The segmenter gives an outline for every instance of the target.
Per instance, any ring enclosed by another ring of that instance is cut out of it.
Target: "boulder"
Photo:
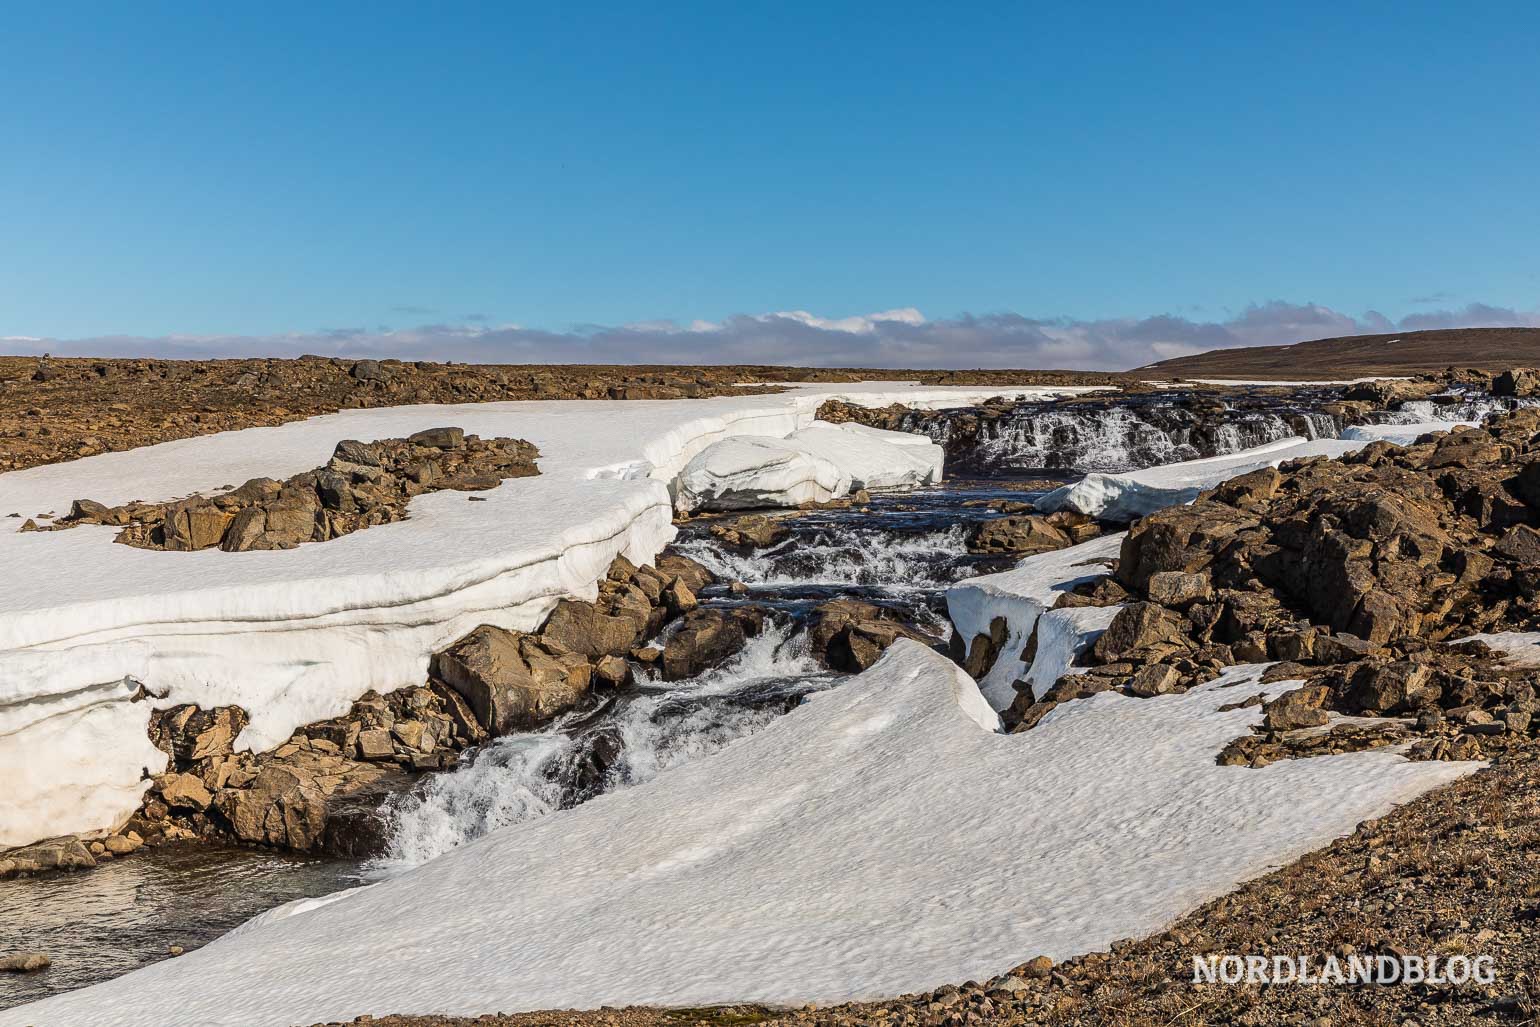
[[[1263,705],[1264,715],[1263,726],[1269,731],[1285,731],[1325,725],[1329,720],[1328,714],[1322,707],[1330,697],[1330,688],[1319,685],[1296,688]]]
[[[760,514],[751,514],[714,524],[710,528],[711,534],[725,543],[743,549],[767,548],[778,544],[790,536],[790,531],[781,520]]]
[[[671,551],[665,551],[654,562],[657,572],[666,580],[678,579],[684,582],[693,594],[698,592],[717,581],[716,575],[700,563],[690,558]]]
[[[737,653],[750,637],[757,634],[763,625],[763,612],[752,606],[736,609],[700,608],[689,613],[665,645],[660,660],[664,680],[675,681],[693,677],[712,667],[719,666]]]
[[[1431,703],[1438,698],[1440,690],[1433,680],[1433,669],[1427,665],[1401,661],[1388,664],[1366,662],[1357,668],[1350,679],[1346,696],[1352,707],[1365,712],[1389,714],[1407,712]]]
[[[1147,584],[1147,594],[1152,601],[1168,607],[1181,608],[1197,602],[1205,602],[1213,595],[1209,575],[1202,573],[1188,573],[1180,571],[1160,571],[1150,575]]]
[[[899,638],[908,638],[930,646],[936,641],[904,623],[896,610],[848,599],[839,599],[822,604],[815,610],[810,631],[810,644],[815,656],[832,669],[856,674],[867,669]]]
[[[1493,395],[1504,397],[1529,397],[1540,393],[1540,374],[1531,369],[1510,369],[1495,375],[1492,380],[1491,389]]]
[[[967,547],[972,551],[984,553],[1015,553],[1030,554],[1062,549],[1072,544],[1072,538],[1042,515],[996,517],[982,522],[972,531]]]
[[[1182,675],[1176,668],[1168,665],[1151,664],[1140,668],[1129,681],[1128,690],[1132,695],[1143,698],[1148,698],[1173,692],[1181,681]]]
[[[464,431],[457,427],[445,427],[424,430],[410,435],[407,441],[415,445],[443,450],[456,450],[464,447],[466,439]]]
[[[587,661],[572,651],[552,653],[525,634],[483,624],[431,661],[431,675],[461,695],[474,713],[479,728],[494,736],[537,725],[574,706],[589,690],[592,671]]]
[[[1123,607],[1114,617],[1106,630],[1097,640],[1094,646],[1094,655],[1100,663],[1111,663],[1151,646],[1162,643],[1179,643],[1185,639],[1184,619],[1156,603],[1136,602]]]
[[[540,635],[562,650],[591,657],[630,652],[641,640],[647,628],[651,607],[643,595],[640,602],[610,613],[600,609],[596,604],[564,599],[559,602],[541,631]]]

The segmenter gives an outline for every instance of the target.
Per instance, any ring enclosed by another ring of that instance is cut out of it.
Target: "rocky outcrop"
[[[1342,460],[1313,459],[1247,474],[1204,494],[1194,504],[1154,513],[1129,529],[1115,573],[1060,598],[1060,605],[1122,605],[1086,657],[1085,671],[1062,678],[1037,704],[1026,694],[1009,718],[1029,726],[1056,702],[1114,688],[1143,697],[1184,690],[1233,664],[1280,660],[1273,680],[1304,679],[1307,685],[1269,703],[1255,738],[1229,747],[1222,761],[1260,766],[1285,755],[1368,747],[1405,739],[1405,733],[1331,727],[1325,741],[1295,733],[1325,729],[1330,713],[1416,720],[1414,756],[1467,759],[1535,735],[1540,671],[1505,666],[1479,643],[1447,644],[1447,640],[1487,631],[1530,631],[1540,627],[1540,487],[1540,411],[1525,408],[1475,429],[1429,435],[1405,448],[1378,442]]]
[[[521,440],[503,438],[483,440],[454,427],[421,431],[407,439],[339,442],[327,466],[280,481],[261,477],[213,498],[200,496],[165,504],[132,503],[113,508],[85,499],[75,501],[68,515],[55,526],[62,529],[85,523],[125,526],[114,541],[142,548],[189,552],[218,547],[227,552],[286,549],[305,543],[333,539],[367,527],[402,519],[413,496],[441,490],[476,491],[494,488],[507,478],[537,475],[535,446]]]

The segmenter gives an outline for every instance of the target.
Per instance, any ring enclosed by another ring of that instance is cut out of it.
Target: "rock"
[[[445,427],[424,430],[410,435],[407,441],[415,445],[444,450],[456,450],[465,446],[465,432],[457,427]]]
[[[358,758],[368,761],[387,760],[394,756],[394,744],[390,731],[380,728],[360,731],[357,740]]]
[[[1493,552],[1517,563],[1529,566],[1540,566],[1540,532],[1526,525],[1516,525],[1507,531],[1493,548]]]
[[[1197,602],[1207,601],[1212,595],[1211,583],[1208,574],[1177,571],[1160,571],[1150,575],[1147,584],[1147,594],[1152,601],[1168,607],[1181,608]]]
[[[716,581],[715,575],[700,563],[682,555],[670,551],[666,551],[655,560],[656,570],[667,580],[677,579],[683,581],[692,593],[699,593],[702,589]]]
[[[164,548],[171,551],[195,551],[218,546],[233,518],[233,514],[228,513],[209,503],[195,500],[172,507],[168,512],[162,526]]]
[[[481,728],[493,736],[537,725],[574,706],[590,689],[591,665],[573,650],[553,654],[540,646],[533,637],[484,624],[432,659],[431,674],[464,697]]]
[[[1328,664],[1344,664],[1357,662],[1370,654],[1374,648],[1370,643],[1351,634],[1342,633],[1327,635],[1318,635],[1313,646],[1313,655],[1317,662]]]
[[[0,971],[18,973],[34,973],[48,968],[51,964],[51,957],[45,953],[36,951],[16,953],[0,957]]]
[[[740,650],[748,638],[758,633],[763,623],[763,613],[756,608],[748,607],[732,610],[701,608],[686,614],[682,624],[664,646],[661,659],[662,675],[665,681],[684,680],[725,662]]]
[[[749,514],[711,525],[710,531],[713,536],[730,545],[745,549],[767,548],[778,544],[790,536],[790,531],[781,520],[760,514]]]
[[[1505,370],[1493,377],[1491,388],[1492,394],[1496,396],[1517,397],[1527,397],[1540,393],[1540,374],[1533,370],[1525,369]]]
[[[1094,646],[1094,655],[1101,663],[1110,663],[1150,646],[1161,643],[1176,642],[1184,638],[1182,630],[1183,619],[1155,603],[1138,601],[1120,609],[1106,630],[1097,640]]]
[[[106,851],[118,856],[129,854],[135,851],[141,846],[143,842],[136,842],[130,837],[123,835],[111,835],[103,839],[103,844]]]
[[[1042,515],[996,517],[982,522],[973,531],[968,541],[968,547],[971,551],[987,553],[1004,552],[1030,554],[1062,549],[1072,544],[1072,539]]]
[[[809,633],[811,647],[815,656],[832,669],[856,674],[867,669],[899,638],[908,638],[930,646],[935,641],[903,622],[901,616],[892,609],[848,599],[836,599],[816,607]]]
[[[631,665],[624,658],[614,655],[607,655],[596,661],[594,665],[593,677],[595,686],[601,686],[611,688],[619,688],[629,685],[632,679]]]
[[[1181,680],[1182,675],[1176,668],[1166,665],[1157,665],[1151,664],[1137,670],[1129,683],[1128,690],[1131,694],[1143,698],[1148,698],[1173,692]]]
[[[666,588],[663,593],[662,598],[671,616],[679,616],[696,609],[699,605],[697,598],[682,578],[676,578]]]
[[[1016,973],[1025,978],[1039,980],[1048,978],[1053,970],[1054,964],[1053,960],[1046,956],[1038,956],[1028,961],[1017,968]]]
[[[355,362],[349,370],[349,375],[360,382],[389,380],[390,376],[378,360],[367,359]]]
[[[1396,713],[1412,710],[1436,700],[1440,690],[1433,682],[1432,669],[1425,665],[1402,661],[1384,665],[1366,662],[1353,673],[1346,697],[1354,707],[1365,712]]]
[[[1264,705],[1264,727],[1271,731],[1286,731],[1324,725],[1329,721],[1328,714],[1322,707],[1330,696],[1330,688],[1318,685],[1297,688]]]
[[[200,811],[207,809],[212,801],[213,796],[198,777],[192,774],[180,773],[165,774],[157,780],[157,785],[163,800],[173,809],[185,809]]]
[[[619,615],[608,614],[593,604],[565,599],[560,601],[541,630],[541,637],[549,640],[562,650],[594,657],[628,652],[640,642],[648,624],[650,605],[643,598],[639,607],[621,611]]]

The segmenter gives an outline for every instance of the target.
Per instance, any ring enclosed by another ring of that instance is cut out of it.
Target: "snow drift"
[[[973,683],[946,659],[916,643],[900,641],[871,670],[711,756],[663,773],[645,785],[491,834],[397,877],[365,888],[278,908],[204,948],[111,981],[0,1014],[3,1027],[285,1025],[399,1012],[459,1014],[636,1003],[823,1002],[891,995],[996,974],[1031,954],[1065,957],[1159,930],[1181,912],[1353,829],[1356,823],[1474,769],[1475,764],[1409,763],[1388,750],[1280,762],[1259,770],[1215,765],[1216,752],[1258,720],[1257,708],[1218,710],[1256,692],[1283,692],[1293,683],[1258,684],[1258,668],[1239,668],[1187,694],[1140,700],[1107,693],[1057,708],[1032,732],[1003,736]]]
[[[682,511],[786,507],[843,498],[858,490],[888,490],[937,483],[941,476],[945,450],[922,436],[882,430],[860,425],[819,422],[783,438],[737,437],[713,443],[687,464],[677,479],[675,506]]]
[[[673,537],[670,482],[696,454],[729,435],[785,436],[811,426],[820,403],[834,397],[860,404],[970,405],[996,395],[1051,396],[1073,389],[944,389],[889,383],[797,388],[783,393],[690,401],[610,402],[558,401],[405,407],[350,411],[277,427],[218,434],[0,475],[0,514],[48,520],[82,497],[110,504],[215,493],[258,476],[282,478],[323,465],[340,439],[400,438],[430,427],[455,425],[475,434],[527,438],[541,449],[540,476],[512,480],[469,501],[463,492],[439,492],[415,498],[404,521],[287,551],[171,553],[115,545],[111,527],[82,526],[59,532],[0,532],[0,768],[11,790],[0,818],[0,848],[55,835],[113,827],[136,808],[144,772],[162,769],[163,757],[143,740],[151,705],[243,706],[252,720],[237,744],[261,749],[280,743],[300,724],[342,714],[361,693],[421,683],[429,655],[481,623],[531,630],[564,595],[588,599],[615,555],[646,562]],[[872,443],[867,432],[834,431],[863,454]],[[134,681],[143,682],[154,698],[133,704]]]
[[[1365,440],[1346,441],[1329,439],[1307,440],[1297,436],[1229,455],[1176,463],[1132,472],[1089,474],[1080,481],[1049,492],[1036,502],[1037,509],[1044,512],[1070,510],[1110,522],[1127,522],[1166,507],[1191,502],[1201,492],[1239,475],[1294,459],[1313,456],[1339,457],[1364,446]]]

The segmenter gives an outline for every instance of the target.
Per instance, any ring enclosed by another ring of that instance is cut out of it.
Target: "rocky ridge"
[[[20,530],[60,530],[86,524],[123,526],[114,541],[139,548],[191,552],[215,547],[227,552],[283,549],[337,538],[358,530],[403,519],[412,497],[441,490],[478,491],[495,488],[505,479],[537,475],[537,449],[527,441],[507,438],[482,439],[452,426],[421,431],[406,439],[389,439],[366,443],[354,440],[341,441],[326,466],[279,481],[260,477],[214,497],[195,496],[173,502],[153,504],[136,502],[112,507],[86,499],[75,500],[67,516],[43,529],[29,519]]]
[[[1527,408],[1470,429],[1429,434],[1408,448],[1377,442],[1342,460],[1310,459],[1237,477],[1186,505],[1152,514],[1129,529],[1114,572],[1061,597],[1058,605],[1119,605],[1111,624],[1082,658],[1083,671],[1064,676],[1036,702],[1024,685],[1007,717],[1018,729],[1029,728],[1058,703],[1116,688],[1140,697],[1186,690],[1234,664],[1282,660],[1270,673],[1278,680],[1304,679],[1306,684],[1269,704],[1260,734],[1227,748],[1220,761],[1259,766],[1281,756],[1415,740],[1413,758],[1478,759],[1535,736],[1539,671],[1507,665],[1479,641],[1452,642],[1480,632],[1531,631],[1540,625],[1540,530],[1540,412]],[[1386,719],[1384,726],[1355,723],[1327,729],[1332,714]]]

